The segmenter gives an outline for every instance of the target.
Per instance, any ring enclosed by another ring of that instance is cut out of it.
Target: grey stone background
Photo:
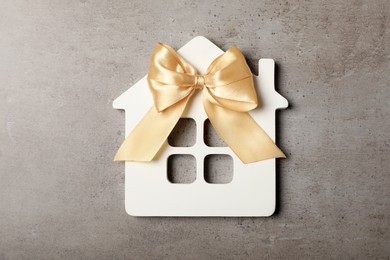
[[[389,16],[389,1],[381,1],[247,1],[119,1],[0,0],[0,259],[341,259],[388,259],[390,255],[390,188],[389,169],[390,165]],[[273,57],[278,64],[276,89],[290,101],[290,109],[278,112],[278,143],[288,155],[288,159],[278,161],[278,211],[271,218],[137,218],[126,215],[124,207],[124,164],[111,162],[115,152],[124,138],[124,112],[112,110],[112,101],[147,72],[150,53],[158,40],[177,48],[198,35],[204,35],[225,50],[235,43],[243,50],[253,71],[257,72],[257,60],[262,57]]]

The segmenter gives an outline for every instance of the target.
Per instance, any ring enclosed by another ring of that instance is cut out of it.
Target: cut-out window
[[[167,172],[168,180],[172,183],[193,183],[196,179],[196,160],[193,155],[185,154],[176,154],[168,156],[167,168]]]
[[[196,123],[194,119],[190,118],[180,118],[178,122],[172,131],[168,138],[168,141],[169,145],[176,147],[188,147],[193,146],[196,142]]]
[[[226,184],[231,182],[233,178],[233,160],[230,155],[222,154],[212,154],[206,156],[204,162],[204,177],[206,182],[214,184]]]
[[[218,134],[210,122],[208,118],[204,123],[204,141],[207,146],[214,147],[226,147],[226,145],[219,135]]]

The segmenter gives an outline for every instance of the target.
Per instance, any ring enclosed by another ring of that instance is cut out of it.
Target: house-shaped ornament
[[[192,101],[183,117],[195,119],[196,123],[196,143],[190,147],[174,147],[166,143],[155,160],[148,162],[125,162],[125,207],[128,214],[135,216],[250,216],[256,217],[272,215],[275,209],[276,177],[275,159],[270,159],[245,165],[228,147],[211,147],[206,145],[204,141],[204,127],[207,117],[202,104],[201,93],[197,93],[192,99]],[[249,113],[270,137],[275,141],[275,110],[288,107],[288,103],[286,99],[276,92],[274,86],[274,59],[259,59],[259,76],[253,76],[260,106]],[[113,103],[114,109],[125,109],[125,132],[127,136],[143,117],[153,104],[152,96],[145,76],[120,96]],[[199,73],[203,74],[211,62],[224,52],[205,37],[198,36],[179,49],[178,53],[197,69]],[[209,155],[230,155],[233,161],[233,178],[230,183],[222,184],[209,183],[205,180],[204,171],[204,160]],[[193,155],[196,160],[196,180],[191,183],[173,183],[169,181],[167,174],[169,156],[182,154]]]

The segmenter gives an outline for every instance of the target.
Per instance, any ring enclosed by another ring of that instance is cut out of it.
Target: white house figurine
[[[196,122],[196,144],[190,147],[173,147],[167,143],[161,151],[157,159],[150,162],[125,162],[125,207],[128,214],[135,216],[248,216],[254,217],[269,216],[275,212],[276,178],[275,158],[248,164],[243,164],[237,156],[227,147],[209,147],[204,142],[204,123],[207,119],[202,103],[201,94],[199,93],[192,98],[192,103],[183,117],[193,118]],[[275,142],[275,110],[288,107],[288,101],[274,90],[274,59],[259,59],[259,76],[254,76],[254,82],[260,103],[259,107],[249,113]],[[145,76],[112,102],[114,109],[125,109],[125,132],[127,136],[143,117],[153,104],[147,81]],[[205,37],[197,36],[178,50],[179,54],[197,69],[199,73],[204,73],[211,62],[224,52]],[[222,184],[207,183],[204,176],[204,160],[206,156],[215,154],[222,155],[230,155],[233,161],[233,178],[230,183]],[[178,154],[189,154],[194,156],[196,160],[196,178],[194,182],[188,184],[170,182],[167,175],[167,164],[169,156]]]

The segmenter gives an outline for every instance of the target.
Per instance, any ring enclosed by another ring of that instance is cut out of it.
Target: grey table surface
[[[390,165],[389,16],[390,1],[214,1],[87,1],[34,1],[2,0],[0,11],[0,259],[385,259],[390,257],[390,186],[389,169]],[[245,54],[252,71],[257,72],[257,60],[262,57],[274,58],[277,64],[277,90],[290,101],[290,109],[278,112],[278,143],[287,154],[289,159],[278,160],[278,211],[270,218],[135,218],[126,214],[124,206],[124,165],[111,162],[116,150],[124,138],[124,112],[112,109],[112,101],[146,73],[150,54],[156,43],[161,40],[177,49],[197,35],[205,35],[224,50],[236,43]]]

